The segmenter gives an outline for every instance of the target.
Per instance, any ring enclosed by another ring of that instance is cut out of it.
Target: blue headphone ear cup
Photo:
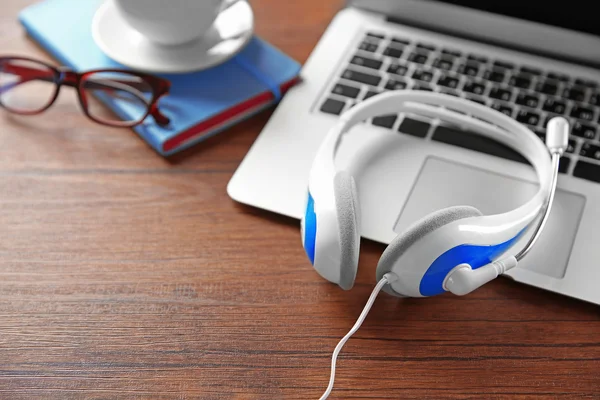
[[[334,178],[334,193],[339,225],[340,251],[341,251],[340,266],[340,279],[338,284],[342,289],[347,290],[353,287],[357,271],[359,254],[360,240],[360,210],[355,182],[353,177],[345,171],[339,171]]]
[[[409,247],[426,235],[443,226],[460,219],[483,215],[479,209],[469,206],[454,206],[433,212],[412,224],[407,230],[392,240],[383,253],[378,263],[376,271],[376,276],[378,281],[382,278],[384,274],[390,272],[396,260],[404,254]],[[388,285],[383,290],[390,294],[397,295]]]

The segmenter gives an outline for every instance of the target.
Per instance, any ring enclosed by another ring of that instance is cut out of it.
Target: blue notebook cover
[[[185,74],[156,74],[172,82],[170,94],[161,100],[161,107],[171,119],[169,127],[160,127],[149,117],[144,123],[132,128],[160,154],[166,156],[177,152],[213,135],[277,102],[282,94],[298,81],[300,64],[266,42],[255,36],[243,50],[227,62],[206,70]],[[101,68],[128,68],[112,60],[101,51],[92,38],[91,27],[93,16],[103,0],[44,0],[22,10],[18,18],[31,37],[50,53],[58,62],[77,71]],[[114,109],[117,116],[125,110]],[[112,109],[115,104],[108,104]]]

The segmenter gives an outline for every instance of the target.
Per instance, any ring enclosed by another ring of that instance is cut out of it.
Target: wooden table
[[[356,287],[347,293],[321,279],[310,267],[301,247],[298,222],[237,204],[226,195],[226,184],[269,117],[268,111],[171,159],[162,159],[131,131],[98,126],[80,114],[74,92],[66,89],[53,109],[37,117],[14,117],[0,111],[0,399],[318,399],[327,385],[332,348],[354,323],[373,287],[375,266],[383,245],[364,243]],[[342,352],[332,399],[600,399],[600,308],[501,278],[468,296],[400,300],[382,294],[363,326]],[[254,0],[257,33],[303,63],[343,1],[302,1]],[[0,12],[0,45],[4,54],[17,53],[49,59],[23,32],[15,17],[31,0],[4,0]]]

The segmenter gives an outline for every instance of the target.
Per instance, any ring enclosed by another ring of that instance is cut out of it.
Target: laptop
[[[557,194],[546,228],[533,250],[506,277],[525,284],[600,305],[600,123],[600,25],[586,15],[587,3],[577,0],[558,7],[506,0],[477,1],[391,0],[353,0],[337,13],[303,67],[301,83],[288,92],[230,180],[227,191],[233,200],[300,220],[303,211],[310,165],[322,139],[344,111],[379,92],[403,89],[442,92],[479,102],[506,114],[527,125],[543,140],[547,120],[557,114],[567,117],[571,126],[569,149],[561,160]],[[344,136],[336,161],[338,168],[346,169],[356,177],[361,211],[361,237],[386,244],[416,220],[437,209],[455,205],[473,205],[486,214],[503,212],[523,204],[538,189],[533,168],[512,150],[438,120],[403,114],[379,116],[360,124]],[[513,248],[516,253],[527,237]]]

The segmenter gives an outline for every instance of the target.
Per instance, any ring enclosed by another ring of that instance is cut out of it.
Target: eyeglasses
[[[171,121],[158,108],[158,99],[169,93],[170,81],[152,75],[125,70],[113,69],[93,70],[79,73],[65,67],[55,67],[40,61],[24,57],[0,57],[0,106],[13,113],[27,115],[38,114],[48,109],[58,97],[61,85],[76,87],[80,104],[85,115],[97,123],[119,127],[130,127],[140,124],[148,115],[152,116],[158,125],[165,126]],[[92,99],[92,96],[113,110],[119,110],[119,116],[109,112],[107,108]]]

